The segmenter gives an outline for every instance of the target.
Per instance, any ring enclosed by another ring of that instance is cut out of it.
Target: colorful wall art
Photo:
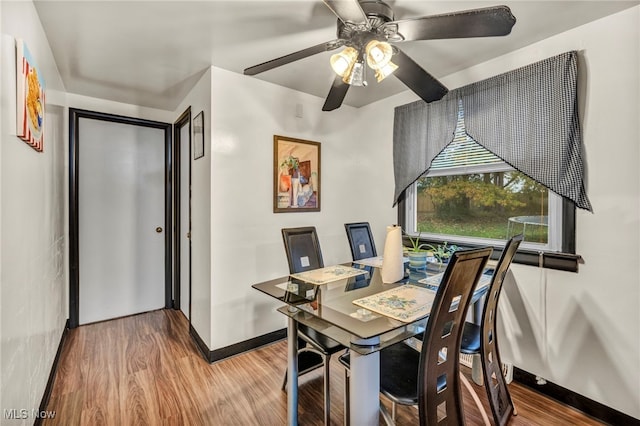
[[[34,59],[31,55],[26,45],[21,39],[16,40],[17,100],[17,136],[39,152],[43,152],[45,105],[45,85],[43,77],[37,67]]]
[[[274,213],[291,212],[315,212],[320,211],[320,143],[274,135]]]

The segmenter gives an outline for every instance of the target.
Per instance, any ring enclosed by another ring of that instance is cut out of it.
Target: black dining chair
[[[519,246],[523,239],[523,234],[515,236],[508,241],[496,266],[486,297],[480,325],[468,322],[464,324],[460,352],[466,354],[475,355],[480,354],[485,389],[488,397],[495,424],[501,426],[506,425],[512,415],[516,415],[516,411],[507,386],[506,380],[503,373],[496,332],[497,316],[497,307],[505,277]]]
[[[368,222],[360,222],[356,223],[349,223],[345,224],[345,228],[351,251],[352,257],[354,261],[366,258],[375,257],[377,256],[374,239]]]
[[[330,382],[329,378],[330,366],[330,359],[332,355],[345,349],[341,344],[310,327],[298,322],[298,334],[301,341],[299,345],[298,355],[299,365],[299,376],[322,366],[324,367],[324,424],[329,426],[330,412]],[[281,230],[290,273],[297,273],[324,267],[319,241],[315,227],[301,227],[297,228],[285,228]],[[282,388],[285,389],[287,384],[287,372],[285,372]]]
[[[419,418],[421,426],[442,424],[459,425],[464,423],[463,405],[460,390],[460,380],[465,378],[459,372],[459,350],[464,322],[474,289],[492,252],[490,248],[457,251],[452,255],[435,295],[420,351],[405,342],[395,344],[380,351],[380,392],[392,401],[393,407],[391,416],[380,406],[386,421],[393,423],[395,419],[395,404],[419,405]],[[340,357],[342,363],[349,367],[349,353]]]

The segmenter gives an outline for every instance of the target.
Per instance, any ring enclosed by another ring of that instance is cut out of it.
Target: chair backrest
[[[377,256],[375,245],[371,230],[368,222],[360,222],[358,223],[349,223],[345,224],[345,228],[349,243],[353,261]]]
[[[465,318],[475,287],[492,252],[492,248],[484,248],[458,251],[453,254],[444,273],[434,300],[423,339],[423,345],[421,350],[418,383],[418,397],[420,426],[432,426],[440,424],[459,425],[464,423],[463,405],[460,390],[459,365],[459,351]]]
[[[500,358],[496,336],[497,312],[498,301],[506,274],[523,238],[522,234],[515,236],[509,240],[496,266],[486,299],[483,311],[481,326],[482,333],[481,340],[481,356],[483,367],[485,389],[489,398],[493,416],[496,425],[505,425],[513,414],[514,408],[502,370],[502,364]]]
[[[297,228],[285,228],[281,230],[290,273],[297,273],[324,267],[319,241],[315,227],[301,227]]]

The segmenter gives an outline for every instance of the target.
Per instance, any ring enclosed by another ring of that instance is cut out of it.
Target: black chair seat
[[[481,337],[481,327],[475,323],[465,322],[463,330],[460,352],[466,354],[476,354],[480,353]],[[415,338],[421,341],[422,339],[422,335],[416,335]]]
[[[386,348],[380,351],[380,392],[397,403],[404,405],[418,405],[418,369],[420,353],[413,348],[401,342]],[[347,353],[339,357],[339,360],[345,367],[350,368],[350,353]],[[443,377],[438,380],[437,387],[440,392],[446,385],[446,381]],[[383,372],[391,372],[392,370],[393,374],[383,374]]]
[[[462,339],[461,343],[460,352],[466,354],[476,354],[480,353],[481,343],[481,328],[479,325],[468,322],[466,322],[463,329]]]
[[[380,381],[380,390],[382,394],[403,405],[414,405],[418,404],[418,369],[420,353],[406,344],[401,343],[388,347],[381,351],[380,356],[380,364],[381,372],[387,372],[387,374],[381,374]]]
[[[304,351],[298,353],[298,369],[299,375],[303,375],[316,369],[323,365],[323,357],[314,352]]]
[[[345,349],[339,342],[338,342],[330,338],[314,329],[307,326],[299,323],[298,326],[299,333],[304,334],[303,341],[305,337],[308,341],[311,341],[314,346],[314,348],[326,355],[330,355]]]

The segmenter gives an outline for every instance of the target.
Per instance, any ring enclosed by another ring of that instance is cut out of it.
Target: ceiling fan
[[[381,0],[323,0],[327,7],[338,17],[337,26],[337,39],[304,49],[245,69],[244,75],[253,75],[323,52],[346,46],[344,50],[332,56],[330,62],[332,68],[337,74],[322,109],[329,112],[340,107],[348,90],[350,85],[363,86],[367,84],[365,79],[366,65],[374,71],[378,83],[391,73],[426,102],[430,102],[441,99],[449,90],[392,43],[419,40],[497,36],[509,35],[516,20],[507,6],[497,6],[395,21],[392,8]]]

